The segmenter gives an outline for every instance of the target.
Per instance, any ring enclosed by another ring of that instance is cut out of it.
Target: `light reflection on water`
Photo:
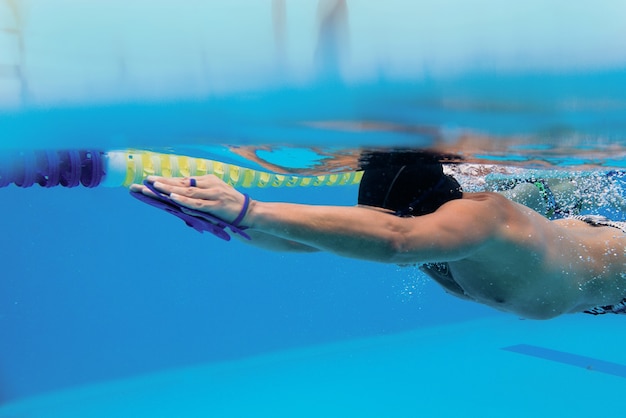
[[[254,95],[239,95],[201,100],[161,103],[112,104],[108,106],[61,107],[5,111],[0,119],[0,129],[3,133],[2,149],[81,148],[120,149],[133,148],[177,152],[183,149],[201,151],[203,147],[221,145],[239,146],[254,145],[317,147],[330,152],[361,147],[404,148],[427,148],[458,155],[467,162],[512,164],[530,167],[555,166],[623,167],[626,137],[626,92],[611,90],[613,85],[626,85],[626,71],[601,74],[573,76],[560,89],[552,88],[556,77],[509,77],[507,82],[486,83],[484,78],[399,85],[381,82],[376,85],[258,92]],[[594,82],[598,88],[590,93],[585,86]],[[544,93],[524,95],[523,90]]]

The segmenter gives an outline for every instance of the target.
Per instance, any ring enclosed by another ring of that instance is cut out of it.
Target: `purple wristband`
[[[247,213],[249,207],[250,201],[249,195],[244,193],[244,203],[242,208],[239,214],[235,220],[232,223],[233,226],[239,226],[240,222],[243,220]]]

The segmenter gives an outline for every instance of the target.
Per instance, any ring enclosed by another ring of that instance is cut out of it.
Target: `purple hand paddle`
[[[153,185],[146,180],[142,183],[151,191],[155,194],[155,197],[151,197],[138,192],[131,192],[131,195],[137,199],[152,206],[165,211],[181,219],[189,226],[201,233],[206,231],[228,242],[231,238],[225,228],[229,228],[234,233],[236,233],[244,238],[250,240],[250,236],[243,231],[248,227],[238,225],[245,216],[250,203],[250,199],[248,195],[244,194],[245,200],[241,211],[235,220],[231,223],[225,221],[208,213],[185,207],[183,212],[183,206],[174,201],[167,195],[155,189]],[[195,186],[195,181],[193,181],[191,186]]]

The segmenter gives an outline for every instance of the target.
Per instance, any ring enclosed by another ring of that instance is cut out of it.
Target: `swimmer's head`
[[[444,174],[442,164],[438,161],[423,159],[416,161],[397,159],[388,159],[388,164],[370,164],[366,165],[359,189],[358,204],[382,208],[394,211],[396,216],[419,216],[433,212],[446,202],[462,198],[462,189],[458,182],[452,177]],[[398,160],[408,164],[397,164]]]

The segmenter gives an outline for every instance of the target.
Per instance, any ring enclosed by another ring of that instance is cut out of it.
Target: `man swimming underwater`
[[[435,161],[406,162],[392,155],[366,168],[360,186],[357,207],[321,206],[253,201],[211,174],[197,178],[174,178],[150,177],[147,184],[193,215],[205,213],[208,220],[219,218],[245,228],[252,244],[276,251],[327,251],[346,257],[396,264],[421,264],[420,268],[453,295],[528,318],[548,319],[567,313],[584,312],[591,313],[626,313],[626,276],[624,272],[626,241],[625,224],[598,217],[573,217],[550,221],[531,209],[493,192],[465,193],[454,178],[444,174],[440,163]],[[131,192],[155,199],[155,193],[144,185],[132,185]]]

